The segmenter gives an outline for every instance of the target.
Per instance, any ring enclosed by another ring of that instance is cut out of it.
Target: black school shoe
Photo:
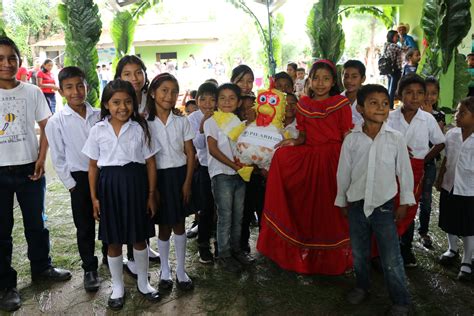
[[[32,280],[33,282],[44,281],[51,281],[56,282],[67,281],[71,279],[72,275],[70,271],[68,270],[62,269],[60,268],[50,267],[40,273],[36,274],[32,274]]]
[[[194,285],[191,279],[188,276],[189,280],[187,281],[179,281],[177,274],[176,275],[176,281],[178,289],[182,290],[183,291],[189,291],[194,289]]]
[[[460,271],[457,277],[457,280],[462,281],[466,281],[464,282],[471,281],[472,277],[472,264],[464,263],[463,264],[462,262],[461,267],[464,266],[469,267],[471,270],[471,272],[467,272],[460,270]]]
[[[125,303],[125,299],[126,293],[125,291],[124,294],[122,297],[114,299],[111,298],[111,295],[108,300],[108,305],[111,310],[117,311],[122,309]]]
[[[450,266],[452,265],[458,260],[459,256],[459,252],[451,249],[449,249],[449,252],[453,254],[453,256],[445,256],[444,254],[440,256],[439,261],[440,264],[444,266]]]
[[[21,299],[18,291],[16,287],[10,287],[12,288],[7,288],[0,292],[0,310],[8,312],[12,312],[18,310],[21,306]]]
[[[97,292],[100,286],[100,280],[99,280],[97,271],[89,271],[84,273],[84,280],[83,282],[85,291],[88,292]]]
[[[138,291],[147,301],[152,302],[158,302],[161,298],[159,292],[160,291],[155,291],[148,293],[142,293],[137,284],[137,289]]]

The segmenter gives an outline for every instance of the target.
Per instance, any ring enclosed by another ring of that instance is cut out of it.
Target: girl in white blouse
[[[123,277],[122,244],[133,244],[133,250],[137,271],[137,289],[147,300],[155,302],[160,298],[158,291],[149,284],[148,277],[148,256],[146,239],[154,235],[154,225],[150,219],[156,212],[155,198],[156,170],[154,156],[158,150],[151,139],[146,121],[138,114],[138,105],[133,87],[130,83],[116,78],[104,88],[101,103],[101,121],[91,128],[89,135],[82,152],[90,158],[89,169],[89,180],[94,216],[99,222],[99,238],[108,244],[108,260],[112,281],[112,293],[108,301],[109,307],[114,310],[122,309],[124,303],[125,295]]]
[[[192,141],[194,134],[187,118],[181,115],[175,108],[179,90],[178,80],[170,73],[163,73],[153,78],[148,91],[146,109],[152,138],[159,144],[162,149],[155,157],[157,170],[157,188],[160,198],[157,215],[155,221],[159,225],[158,248],[161,260],[160,283],[160,289],[170,290],[173,285],[169,263],[170,236],[172,231],[174,232],[175,251],[177,264],[176,271],[176,282],[179,289],[186,290],[192,290],[194,286],[191,280],[185,271],[186,244],[185,223],[185,217],[189,214],[188,210],[191,194],[191,187],[195,161]]]
[[[474,97],[469,97],[460,101],[455,117],[457,127],[448,131],[446,135],[446,156],[443,161],[436,185],[441,192],[440,201],[439,227],[448,234],[449,249],[440,257],[440,264],[449,265],[455,262],[458,256],[457,236],[462,236],[464,249],[461,267],[458,276],[458,280],[467,281],[471,279],[472,273],[472,255],[474,251]]]

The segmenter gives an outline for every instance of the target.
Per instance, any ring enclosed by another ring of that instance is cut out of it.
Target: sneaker
[[[235,273],[239,273],[242,271],[242,267],[240,263],[237,261],[231,256],[230,257],[218,258],[217,261],[218,265],[223,269],[229,272]]]
[[[244,266],[248,266],[252,264],[255,260],[252,256],[244,252],[240,251],[232,254],[232,257],[236,260],[242,265]]]
[[[404,265],[407,268],[413,268],[417,267],[417,264],[416,259],[413,253],[412,249],[408,248],[403,249],[403,247],[401,253],[403,259]]]
[[[420,234],[420,241],[425,248],[432,248],[432,242],[431,237],[427,234]]]
[[[213,263],[214,259],[213,255],[210,250],[209,247],[199,247],[199,262],[205,264],[209,264]]]
[[[365,290],[360,288],[354,288],[347,294],[346,299],[350,304],[357,305],[361,303],[367,298],[368,294],[369,293]]]

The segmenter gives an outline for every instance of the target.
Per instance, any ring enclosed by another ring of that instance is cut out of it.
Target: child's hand
[[[442,178],[440,177],[438,177],[434,184],[434,186],[438,192],[441,192],[442,186],[441,188],[442,184]]]
[[[397,222],[404,218],[405,218],[409,206],[407,205],[401,205],[396,209],[395,214],[395,222]]]
[[[191,195],[191,183],[187,184],[185,181],[185,185],[184,183],[182,190],[183,201],[186,206],[187,204],[188,206]]]
[[[296,140],[294,139],[288,139],[284,140],[280,142],[277,145],[276,144],[274,148],[276,148],[288,146],[295,146],[296,144]]]
[[[92,200],[93,208],[93,215],[96,221],[100,221],[100,204],[98,199],[94,199]]]
[[[347,218],[348,216],[348,208],[347,206],[345,207],[340,207],[341,212],[344,217]]]
[[[149,194],[147,202],[147,208],[148,214],[150,219],[154,217],[156,213],[156,205],[155,194]]]
[[[45,172],[45,162],[39,159],[38,159],[35,164],[35,168],[34,173],[33,175],[29,175],[30,180],[35,181],[39,180],[44,174]]]

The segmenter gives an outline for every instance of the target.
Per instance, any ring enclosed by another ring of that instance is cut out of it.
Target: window
[[[166,60],[171,59],[177,59],[177,52],[168,52],[166,53],[156,53],[156,61]]]

